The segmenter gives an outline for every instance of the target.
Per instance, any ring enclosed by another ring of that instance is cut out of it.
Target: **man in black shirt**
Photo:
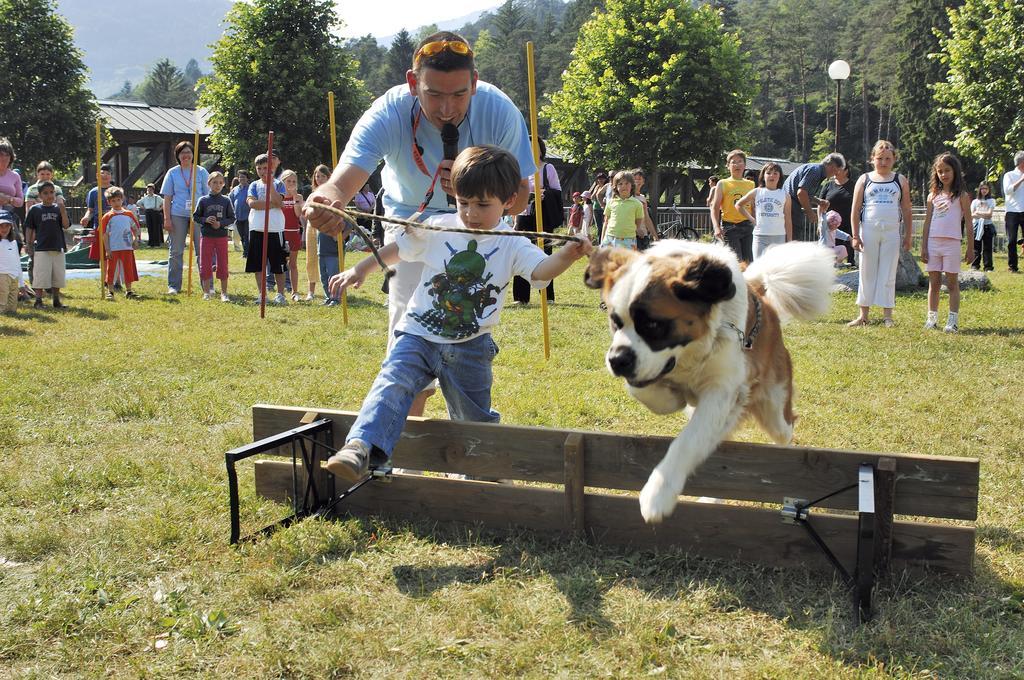
[[[851,216],[853,193],[855,182],[851,180],[849,166],[837,168],[835,174],[830,181],[824,184],[819,193],[819,198],[828,201],[829,209],[838,212],[843,220],[839,229],[847,233],[852,233]],[[854,251],[850,241],[842,241],[837,236],[836,245],[845,247],[847,251],[847,261],[849,265],[854,266]]]

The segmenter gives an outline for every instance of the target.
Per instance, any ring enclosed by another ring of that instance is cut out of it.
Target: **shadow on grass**
[[[581,541],[566,541],[558,537],[534,534],[526,531],[502,532],[467,526],[393,522],[385,520],[397,529],[411,531],[418,539],[442,542],[450,546],[478,549],[482,546],[496,550],[498,554],[485,562],[472,565],[398,565],[392,571],[398,590],[408,597],[425,598],[442,589],[455,584],[484,585],[492,581],[516,578],[524,581],[536,575],[545,574],[553,580],[571,608],[570,623],[591,630],[612,631],[615,625],[603,615],[604,596],[616,581],[616,573],[595,568],[600,561],[600,553]]]
[[[988,336],[993,335],[1005,337],[1012,336],[1021,336],[1021,327],[969,327],[960,329],[960,335],[983,335]]]
[[[1024,531],[1018,531],[1004,527],[979,527],[977,530],[977,539],[992,545],[992,547],[1006,549],[1019,553],[1024,554]]]
[[[31,333],[25,329],[7,326],[0,325],[0,336],[11,337],[23,337],[31,335]]]
[[[66,305],[65,307],[58,310],[48,309],[46,316],[51,317],[67,315],[98,320],[108,320],[112,318],[112,315],[105,312],[77,306]],[[54,322],[53,317],[48,320]]]

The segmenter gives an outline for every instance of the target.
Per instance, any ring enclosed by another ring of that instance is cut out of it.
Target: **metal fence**
[[[695,229],[702,239],[711,240],[713,236],[713,230],[710,218],[710,211],[707,207],[691,206],[663,206],[658,208],[655,222],[661,232],[666,225],[679,221],[682,226]],[[1006,251],[1006,239],[1004,231],[1005,210],[997,209],[993,215],[993,222],[996,228],[996,235],[994,241],[994,249],[998,251]],[[924,206],[914,206],[912,210],[914,229],[914,249],[919,248],[924,219],[926,210]],[[796,237],[805,240],[818,240],[817,225],[797,225]]]

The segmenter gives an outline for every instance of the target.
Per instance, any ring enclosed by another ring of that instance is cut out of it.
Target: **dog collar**
[[[755,318],[754,323],[749,331],[745,333],[733,323],[729,322],[724,325],[737,333],[737,338],[744,350],[751,350],[754,342],[760,330],[762,315],[761,303],[757,296],[747,293],[753,301],[755,312]]]

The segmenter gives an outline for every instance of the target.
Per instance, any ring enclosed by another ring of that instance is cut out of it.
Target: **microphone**
[[[443,125],[441,131],[441,136],[443,147],[443,160],[453,160],[457,157],[458,153],[459,131],[457,126],[449,122]],[[447,200],[449,205],[455,205],[455,198],[449,194]]]

